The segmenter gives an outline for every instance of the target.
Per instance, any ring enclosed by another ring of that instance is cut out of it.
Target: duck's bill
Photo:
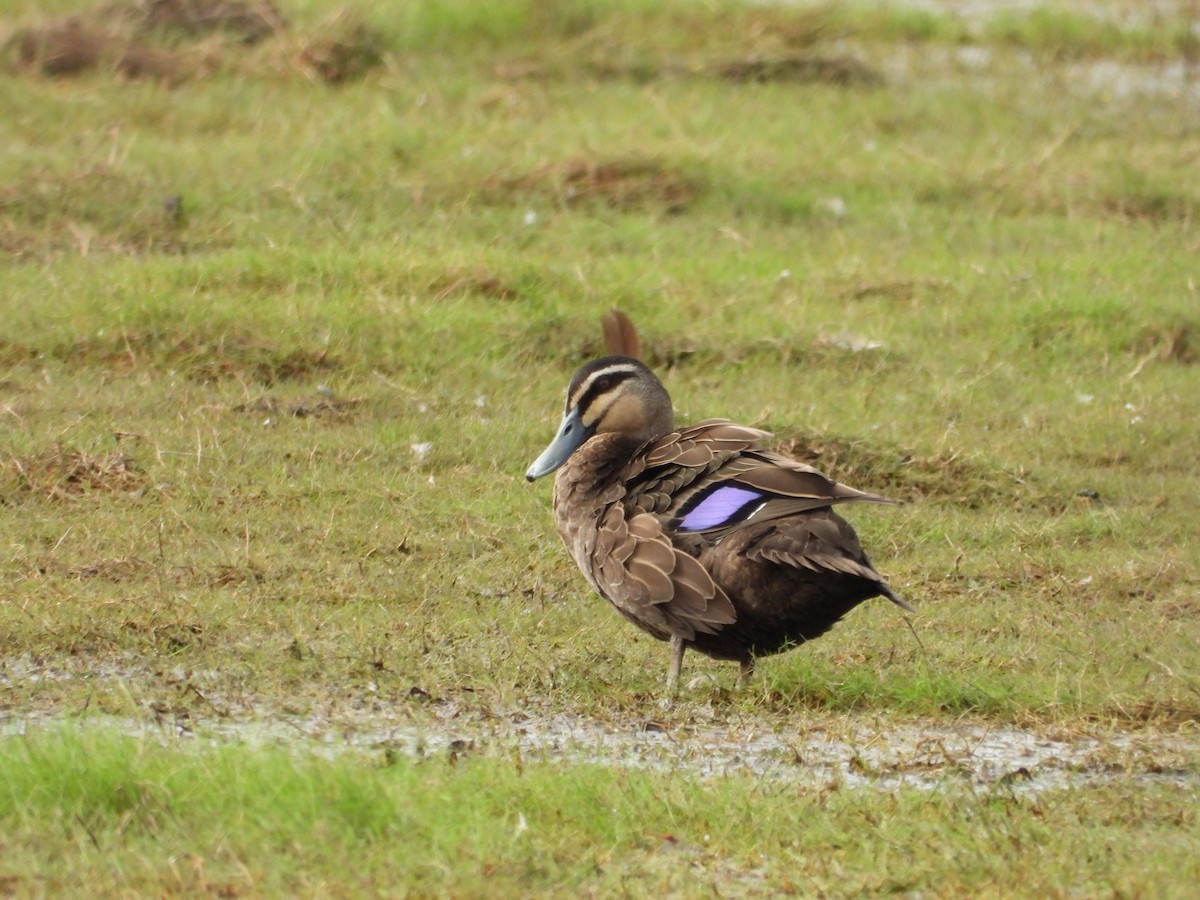
[[[555,438],[531,465],[526,472],[527,481],[532,481],[557,469],[565,463],[570,456],[590,435],[590,430],[585,427],[576,408],[565,413]]]

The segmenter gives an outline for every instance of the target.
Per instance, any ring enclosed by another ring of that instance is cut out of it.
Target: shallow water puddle
[[[508,747],[534,757],[673,770],[704,776],[746,775],[809,785],[888,789],[904,786],[932,789],[952,786],[983,787],[1006,785],[1023,792],[1121,779],[1200,784],[1200,771],[1190,764],[1200,757],[1200,742],[1173,737],[1120,734],[1103,737],[1052,737],[1013,727],[917,721],[899,723],[849,718],[789,728],[759,718],[667,726],[652,721],[622,725],[561,716],[512,720],[485,733],[447,737],[425,733],[409,748],[432,752],[435,748]],[[405,737],[394,734],[379,736],[384,743]]]
[[[254,746],[269,744],[327,756],[348,752],[400,754],[415,757],[489,755],[568,763],[590,763],[680,772],[702,777],[747,776],[775,782],[813,787],[1008,790],[1025,793],[1097,783],[1171,783],[1194,790],[1200,786],[1200,729],[1143,727],[1126,730],[1095,725],[1024,728],[977,719],[914,718],[876,714],[841,714],[804,709],[769,713],[740,712],[712,702],[703,692],[662,705],[649,704],[638,714],[590,717],[540,708],[535,700],[520,709],[497,709],[483,704],[470,692],[438,699],[417,686],[396,697],[327,698],[304,714],[292,714],[254,696],[227,697],[206,685],[220,683],[219,673],[182,670],[165,674],[170,683],[190,685],[201,700],[190,709],[142,702],[145,716],[86,715],[76,718],[54,708],[0,712],[0,739],[54,727],[108,728],[169,743],[224,742]],[[0,670],[0,688],[7,683],[53,683],[79,677],[81,673],[23,658],[6,660]],[[148,675],[142,662],[119,659],[87,666],[88,678],[136,681]]]
[[[790,723],[749,716],[725,717],[708,707],[698,707],[685,724],[650,721],[603,722],[564,714],[463,716],[450,704],[426,722],[391,720],[386,714],[349,711],[334,721],[325,716],[293,717],[281,714],[240,721],[173,719],[150,723],[115,717],[93,717],[76,721],[80,727],[107,727],[167,741],[204,741],[283,745],[322,755],[371,750],[420,757],[480,754],[512,756],[555,762],[615,765],[685,773],[702,777],[744,776],[805,786],[889,790],[898,788],[986,790],[1000,788],[1023,794],[1097,783],[1170,783],[1193,789],[1200,785],[1200,735],[1143,731],[1080,735],[1032,731],[1009,725],[929,720],[890,721],[876,717],[846,716]],[[0,721],[0,738],[66,724],[60,717],[10,717]]]

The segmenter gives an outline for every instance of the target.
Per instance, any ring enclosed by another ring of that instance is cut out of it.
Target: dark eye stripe
[[[593,402],[602,395],[610,392],[621,383],[634,377],[636,373],[626,370],[613,370],[605,372],[594,378],[576,404],[581,413],[588,409]]]

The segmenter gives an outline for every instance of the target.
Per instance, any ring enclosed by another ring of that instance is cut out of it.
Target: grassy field
[[[1196,440],[1200,419],[1200,41],[1194,3],[1147,18],[1132,4],[1098,20],[1081,3],[966,18],[926,8],[622,2],[288,2],[271,31],[243,21],[216,32],[146,22],[78,0],[0,5],[0,57],[0,518],[0,893],[35,894],[564,894],[1188,896],[1200,877],[1200,538]],[[591,593],[554,535],[547,484],[526,485],[521,473],[552,435],[570,372],[603,349],[598,317],[614,305],[629,313],[684,422],[720,415],[774,431],[781,446],[851,485],[908,502],[849,513],[876,565],[920,613],[909,622],[886,602],[866,604],[823,640],[763,662],[748,690],[734,691],[735,668],[688,655],[681,696],[663,703],[668,649],[631,628]],[[970,726],[1092,747],[1059,788],[1020,789],[1022,761],[981,780],[977,761],[921,751],[900,768],[944,774],[939,787],[851,787],[851,775],[878,776],[862,747],[917,728],[936,738]],[[750,769],[714,772],[704,760],[754,731],[799,745],[812,732],[857,736],[849,768],[820,784]],[[511,734],[560,722],[676,741],[685,762],[667,768],[531,747]]]

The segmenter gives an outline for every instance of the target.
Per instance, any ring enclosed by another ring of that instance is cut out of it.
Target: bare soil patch
[[[99,10],[99,16],[106,19],[129,23],[137,33],[173,32],[193,38],[218,33],[230,35],[247,44],[251,44],[288,28],[288,22],[276,6],[264,0],[245,2],[241,0],[135,0],[135,2],[114,4]]]

